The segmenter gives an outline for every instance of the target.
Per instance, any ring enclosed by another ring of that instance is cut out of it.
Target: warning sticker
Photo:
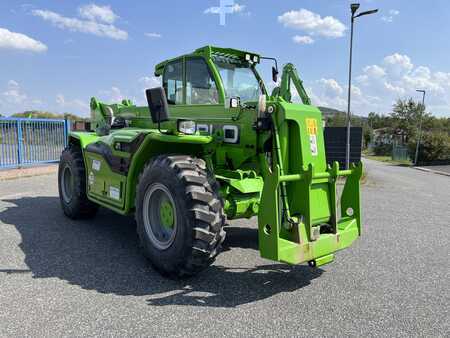
[[[317,139],[316,135],[311,135],[309,136],[310,142],[310,149],[313,156],[317,156],[318,154],[317,143]]]
[[[98,160],[93,160],[92,165],[92,169],[96,171],[99,171],[101,166],[101,162]]]
[[[109,193],[110,198],[117,200],[120,200],[120,189],[116,187],[110,186]]]
[[[309,135],[317,135],[317,121],[316,119],[308,118],[306,120],[307,131]]]

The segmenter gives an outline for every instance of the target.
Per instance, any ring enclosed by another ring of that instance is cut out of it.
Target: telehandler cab
[[[162,88],[147,89],[148,107],[137,107],[130,100],[109,104],[90,99],[92,132],[70,132],[67,148],[62,153],[59,168],[59,191],[62,208],[67,216],[74,219],[94,216],[100,205],[122,214],[134,214],[142,250],[158,271],[172,277],[193,275],[210,265],[220,250],[225,237],[223,228],[228,220],[258,216],[259,251],[262,257],[291,264],[307,262],[313,267],[332,262],[335,251],[348,247],[361,234],[360,183],[362,164],[353,165],[347,170],[340,170],[337,161],[331,167],[326,164],[321,112],[311,104],[293,64],[284,65],[279,84],[276,60],[240,50],[207,46],[186,55],[165,61],[155,67],[155,76],[162,76]],[[273,79],[279,85],[269,94],[256,68],[262,59],[274,60]],[[346,177],[339,203],[336,184],[340,175]]]

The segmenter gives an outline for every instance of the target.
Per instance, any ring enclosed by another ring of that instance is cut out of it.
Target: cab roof
[[[246,60],[246,58],[250,58],[254,63],[259,63],[260,59],[260,55],[252,52],[230,48],[226,48],[218,47],[208,45],[197,49],[193,52],[189,54],[182,55],[171,59],[166,60],[160,63],[155,66],[155,76],[161,75],[165,66],[168,62],[176,60],[184,57],[191,56],[202,56],[208,59],[215,57],[231,58],[234,59]],[[253,61],[256,59],[258,61]]]

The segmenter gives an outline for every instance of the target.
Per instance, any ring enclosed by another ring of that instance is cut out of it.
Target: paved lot
[[[423,168],[433,170],[437,171],[442,172],[449,174],[450,174],[450,165],[441,165],[437,166],[427,166]]]
[[[58,202],[55,174],[0,182],[0,336],[133,336],[318,336],[419,336],[442,337],[450,335],[449,318],[450,177],[394,166],[366,160],[370,178],[363,189],[364,221],[364,235],[353,247],[338,254],[334,263],[315,270],[303,265],[292,267],[261,259],[256,251],[257,235],[254,220],[236,222],[228,229],[227,250],[219,256],[214,266],[200,276],[184,282],[167,281],[153,271],[139,253],[133,220],[104,210],[92,221],[74,222],[63,217]]]

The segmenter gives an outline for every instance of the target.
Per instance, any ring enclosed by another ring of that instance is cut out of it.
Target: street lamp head
[[[378,9],[373,9],[375,10],[371,10],[363,12],[362,12],[355,16],[355,18],[358,17],[366,15],[374,14],[378,12]]]
[[[360,6],[360,4],[358,3],[352,3],[350,6],[352,14],[353,15],[354,15],[356,11],[357,11]]]
[[[418,92],[425,93],[425,90],[415,90]]]

